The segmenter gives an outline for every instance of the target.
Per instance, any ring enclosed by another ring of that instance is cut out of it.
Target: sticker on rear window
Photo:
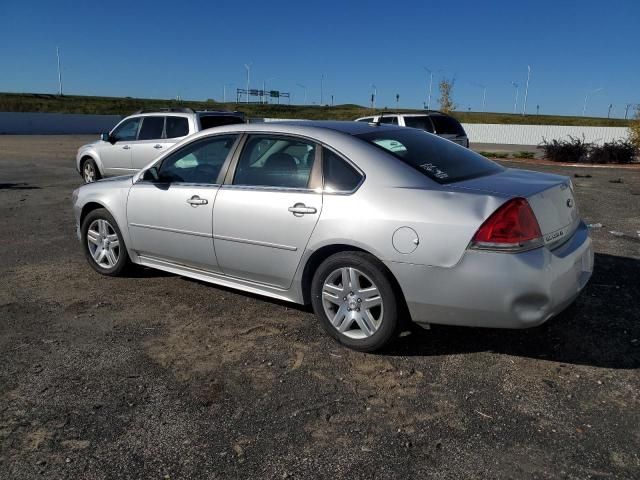
[[[449,175],[436,166],[431,163],[425,163],[420,165],[420,167],[431,174],[435,177],[439,179],[445,179],[449,177]]]

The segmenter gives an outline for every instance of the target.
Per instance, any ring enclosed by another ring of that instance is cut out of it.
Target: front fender
[[[83,160],[88,157],[92,159],[95,163],[101,176],[104,177],[104,168],[103,163],[97,151],[93,148],[88,148],[86,149],[79,150],[76,156],[76,168],[79,173],[81,173],[81,164]]]

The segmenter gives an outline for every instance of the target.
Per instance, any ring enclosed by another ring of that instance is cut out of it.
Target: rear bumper
[[[544,247],[518,254],[511,254],[468,250],[458,264],[451,268],[430,267],[403,263],[387,262],[388,266],[400,284],[414,322],[497,328],[526,328],[538,325],[559,313],[572,303],[587,283],[593,271],[593,250],[587,227],[581,222],[573,236],[563,245],[553,250]]]

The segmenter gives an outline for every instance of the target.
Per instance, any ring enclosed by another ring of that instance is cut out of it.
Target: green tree
[[[440,97],[439,101],[440,105],[440,110],[445,113],[449,113],[456,109],[456,106],[453,101],[452,95],[455,82],[454,78],[450,79],[444,78],[439,82]]]

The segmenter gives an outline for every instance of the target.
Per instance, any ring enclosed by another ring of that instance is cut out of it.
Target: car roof
[[[291,126],[316,128],[332,130],[351,135],[356,135],[363,134],[383,129],[388,130],[394,130],[400,128],[400,127],[392,125],[377,125],[365,122],[345,121],[339,121],[303,120],[287,120],[283,121],[278,121],[266,122],[266,124],[288,125]]]

